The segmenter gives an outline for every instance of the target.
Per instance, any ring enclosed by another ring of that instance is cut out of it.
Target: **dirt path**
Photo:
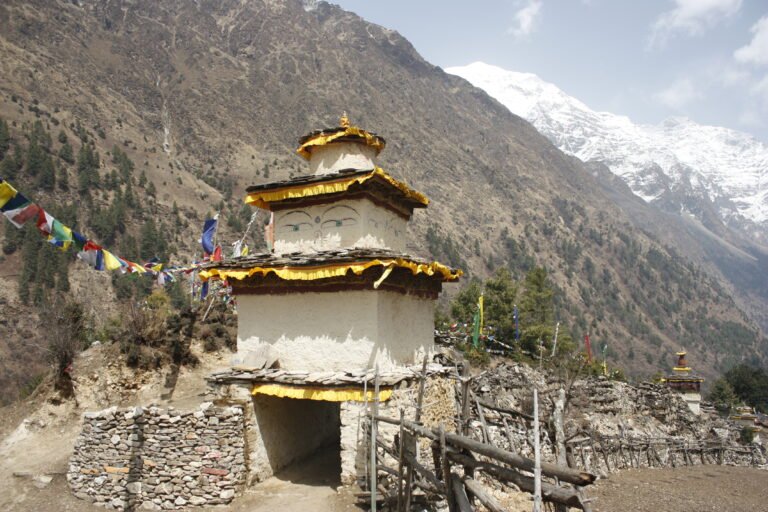
[[[670,469],[652,469],[626,470],[598,482],[588,495],[598,498],[594,504],[596,512],[700,512],[707,511],[730,512],[768,512],[768,470],[752,468],[708,465]]]
[[[275,511],[294,512],[319,511],[358,512],[362,510],[354,505],[355,501],[351,489],[339,488],[338,452],[331,450],[296,464],[275,476],[247,490],[242,497],[231,506],[232,512],[270,512]]]

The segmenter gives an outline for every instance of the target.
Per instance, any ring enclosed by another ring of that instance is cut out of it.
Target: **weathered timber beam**
[[[404,453],[404,458],[413,469],[418,474],[425,480],[431,484],[439,492],[445,494],[446,492],[445,486],[439,480],[435,474],[416,460],[414,456],[408,453]]]
[[[506,512],[505,510],[494,497],[490,495],[486,489],[478,482],[472,478],[464,477],[463,481],[467,490],[478,499],[483,506],[491,512]]]
[[[519,472],[488,462],[475,460],[463,454],[455,453],[451,453],[447,456],[455,462],[464,465],[472,465],[475,469],[486,473],[496,478],[501,481],[511,482],[525,492],[534,493],[534,478],[520,474]],[[546,501],[563,504],[569,506],[583,509],[583,505],[579,496],[576,490],[560,487],[546,482],[542,482],[542,498]]]
[[[455,473],[451,473],[450,479],[456,505],[458,512],[473,512],[473,510],[464,485],[460,476]]]
[[[470,438],[450,433],[445,433],[446,444],[473,451],[523,470],[533,471],[535,464],[533,460],[493,446],[485,444]],[[592,484],[597,477],[590,473],[549,463],[541,462],[542,474],[549,477],[557,478],[561,481],[582,486]],[[420,435],[433,440],[438,440],[439,436],[437,432],[404,419],[403,423],[406,428]],[[401,421],[394,419],[380,416],[376,416],[376,420],[395,425],[399,425]]]
[[[480,405],[485,408],[497,411],[503,413],[518,417],[531,421],[533,420],[533,417],[529,415],[519,411],[511,409],[500,407],[493,404],[484,400],[478,398],[477,400]]]

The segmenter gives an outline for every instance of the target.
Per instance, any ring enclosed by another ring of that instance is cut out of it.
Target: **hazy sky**
[[[594,109],[627,115],[635,122],[655,124],[670,116],[686,116],[697,122],[733,128],[751,133],[768,143],[768,0],[491,0],[487,1],[427,0],[333,0],[339,5],[374,23],[397,30],[409,40],[425,59],[444,68],[481,61],[515,71],[531,72],[554,84]]]

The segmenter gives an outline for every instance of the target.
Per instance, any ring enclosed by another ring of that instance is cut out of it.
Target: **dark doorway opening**
[[[340,403],[323,401],[273,397],[264,395],[255,395],[254,400],[255,414],[265,450],[273,474],[281,479],[309,485],[338,486],[340,482],[341,466],[340,427]]]

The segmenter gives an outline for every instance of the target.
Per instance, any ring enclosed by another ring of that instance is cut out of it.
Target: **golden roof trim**
[[[411,188],[404,183],[393,178],[381,168],[378,167],[366,174],[341,177],[327,181],[287,185],[283,187],[248,193],[245,199],[246,203],[265,210],[270,210],[269,203],[291,199],[306,198],[335,193],[346,192],[353,184],[362,184],[371,179],[378,177],[398,189],[407,198],[424,206],[429,205],[429,199],[423,194]]]
[[[352,137],[358,139],[358,142],[374,148],[377,155],[385,148],[386,143],[384,139],[373,133],[367,131],[355,126],[341,126],[333,131],[325,130],[308,136],[302,139],[301,145],[297,148],[296,152],[308,161],[311,156],[311,152],[314,147],[323,146],[334,142],[345,137]]]
[[[300,280],[309,281],[344,276],[350,271],[357,275],[374,266],[382,266],[385,271],[396,267],[409,269],[415,275],[422,274],[441,277],[444,282],[457,281],[463,273],[461,270],[454,270],[438,262],[420,263],[401,258],[383,258],[360,262],[346,262],[307,266],[282,266],[278,267],[262,266],[241,269],[233,268],[210,268],[201,270],[199,274],[202,280],[215,279],[224,279],[242,280],[255,275],[266,275],[272,272],[281,279],[290,280]]]

